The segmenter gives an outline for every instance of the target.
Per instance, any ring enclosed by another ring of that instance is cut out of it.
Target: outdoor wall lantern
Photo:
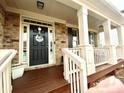
[[[37,6],[39,9],[43,9],[44,7],[44,0],[37,0]]]

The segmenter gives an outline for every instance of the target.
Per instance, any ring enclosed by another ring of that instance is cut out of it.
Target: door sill
[[[50,66],[55,66],[57,64],[42,64],[42,65],[30,66],[25,68],[25,71],[38,69],[43,68],[52,67]]]

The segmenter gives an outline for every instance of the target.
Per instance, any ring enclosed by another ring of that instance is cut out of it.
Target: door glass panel
[[[24,26],[23,29],[22,38],[23,36],[22,40],[23,38],[23,62],[27,62],[27,26]]]

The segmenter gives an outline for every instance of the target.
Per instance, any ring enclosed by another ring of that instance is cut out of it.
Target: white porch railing
[[[14,50],[0,50],[0,93],[12,93],[11,77],[11,61],[15,55],[16,53],[16,51]]]
[[[117,46],[116,49],[117,60],[118,59],[124,58],[123,57],[123,50],[121,46]]]
[[[81,48],[69,48],[70,51],[79,56],[81,56]]]
[[[102,65],[103,64],[108,63],[108,62],[110,58],[110,49],[108,48],[94,48],[94,61],[96,66]]]
[[[71,87],[71,93],[85,93],[87,89],[87,75],[86,68],[86,64],[85,60],[78,56],[77,54],[73,53],[75,51],[71,52],[73,51],[67,48],[66,48],[61,51],[63,51],[64,61],[64,78],[70,83]]]

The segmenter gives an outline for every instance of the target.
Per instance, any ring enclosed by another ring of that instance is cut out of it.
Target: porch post
[[[116,64],[117,62],[116,50],[116,46],[112,44],[112,38],[113,38],[115,37],[112,37],[111,32],[111,21],[109,19],[107,20],[103,23],[105,37],[105,43],[106,47],[109,47],[110,49],[110,57],[111,55],[109,62],[108,63],[112,64]]]
[[[117,29],[118,39],[119,47],[121,47],[122,51],[122,56],[120,57],[124,58],[124,26],[122,25],[120,26],[118,26]]]
[[[77,15],[78,15],[78,19],[79,31],[79,48],[80,46],[82,51],[81,52],[81,56],[85,59],[87,63],[86,62],[87,66],[87,74],[89,75],[95,72],[94,56],[94,54],[93,47],[90,45],[89,44],[88,29],[88,10],[84,5],[83,7],[79,9]]]

